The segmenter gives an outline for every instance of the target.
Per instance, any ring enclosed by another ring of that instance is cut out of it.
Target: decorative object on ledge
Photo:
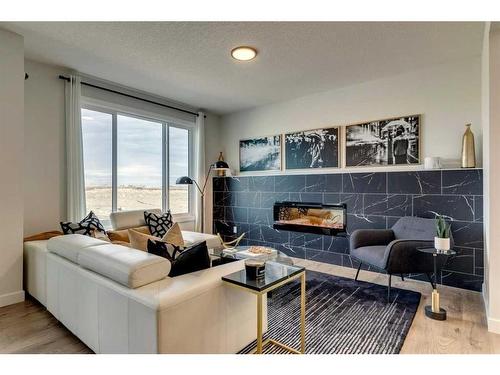
[[[275,202],[273,210],[274,221],[273,228],[275,229],[327,235],[335,235],[346,233],[346,204],[324,205],[324,204],[300,202],[287,202]]]
[[[420,115],[412,115],[408,116],[375,121],[346,126],[345,137],[345,167],[366,166],[380,166],[403,165],[420,164]]]
[[[450,239],[451,225],[446,222],[443,216],[437,214],[436,219],[436,236],[434,239],[434,246],[437,250],[444,251],[448,251],[450,248]]]
[[[339,168],[339,127],[333,127],[327,128],[296,132],[285,134],[284,138],[285,150],[285,169],[303,169],[326,168]]]
[[[475,153],[475,146],[474,135],[470,128],[472,124],[466,124],[466,130],[464,133],[462,143],[462,168],[475,168],[476,164]]]
[[[244,140],[240,140],[239,146],[240,148],[240,172],[269,171],[277,171],[281,170],[281,135],[275,135],[273,136],[266,136]]]
[[[424,162],[424,168],[427,169],[440,169],[442,168],[441,159],[438,157],[425,157]]]
[[[217,170],[217,176],[220,177],[225,177],[227,169],[221,169]],[[220,162],[224,162],[223,152],[221,152],[220,151],[219,156],[217,161]]]
[[[180,177],[176,180],[176,184],[181,185],[190,185],[195,184],[201,196],[201,224],[202,232],[204,229],[204,198],[207,182],[209,177],[212,170],[217,171],[225,170],[229,170],[229,167],[227,163],[223,161],[218,161],[210,165],[209,169],[206,175],[203,187],[200,187],[198,183],[193,179],[187,176]]]

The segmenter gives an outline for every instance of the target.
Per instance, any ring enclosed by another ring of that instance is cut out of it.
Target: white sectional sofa
[[[129,211],[118,211],[110,214],[110,218],[113,230],[120,230],[144,226],[146,224],[144,220],[144,210],[133,210]],[[203,241],[206,241],[208,249],[218,248],[222,245],[220,239],[218,236],[210,234],[182,230],[182,235],[187,246]],[[149,212],[161,213],[161,209],[150,209]]]
[[[25,268],[27,292],[38,300],[62,323],[96,353],[235,353],[256,338],[256,300],[252,294],[224,285],[221,280],[222,276],[245,268],[241,261],[235,262],[173,278],[167,276],[171,265],[166,259],[141,251],[80,235],[67,235],[53,238],[47,241],[25,242]]]

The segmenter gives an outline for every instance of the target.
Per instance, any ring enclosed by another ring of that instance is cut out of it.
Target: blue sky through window
[[[162,135],[161,124],[136,118],[118,115],[117,121],[118,133],[117,137],[118,145],[118,186],[161,187],[162,177],[162,156],[161,143]],[[87,187],[98,186],[111,186],[112,140],[112,115],[82,108],[82,119],[85,174]],[[174,187],[177,177],[188,174],[189,132],[185,129],[170,127],[170,175],[169,184]]]

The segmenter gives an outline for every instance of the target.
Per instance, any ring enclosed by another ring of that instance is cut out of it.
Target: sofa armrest
[[[350,237],[350,248],[353,249],[366,246],[377,246],[386,245],[394,240],[394,232],[390,229],[358,229],[353,232]]]

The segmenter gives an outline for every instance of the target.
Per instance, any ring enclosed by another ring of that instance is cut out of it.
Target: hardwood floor
[[[485,313],[481,294],[450,287],[440,287],[442,305],[448,311],[448,318],[445,322],[434,321],[425,317],[423,310],[424,306],[430,303],[430,285],[426,283],[410,280],[401,281],[398,277],[393,277],[393,287],[408,289],[423,293],[420,305],[401,352],[405,354],[426,354],[439,353],[446,354],[493,353],[500,354],[500,336],[487,332]],[[92,353],[92,351],[52,316],[43,306],[33,299],[29,298],[25,302],[0,308],[0,353]],[[311,270],[352,278],[356,270],[295,258],[296,264],[304,265]],[[386,285],[387,276],[371,272],[361,271],[360,280]]]

